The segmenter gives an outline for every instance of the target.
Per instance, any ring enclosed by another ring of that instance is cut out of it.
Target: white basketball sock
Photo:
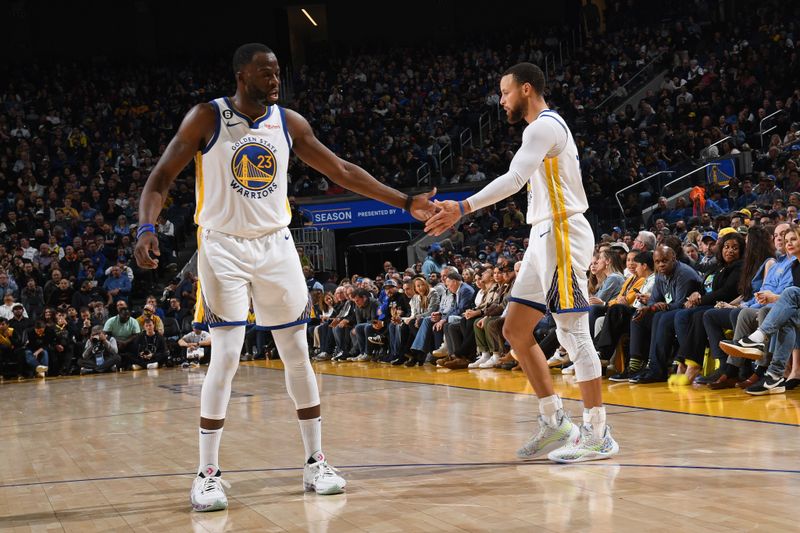
[[[606,411],[604,406],[600,406],[589,409],[584,408],[583,417],[583,421],[584,425],[591,425],[593,434],[597,438],[603,438],[605,433],[606,421]]]
[[[539,403],[540,414],[543,416],[547,424],[552,427],[556,427],[558,424],[558,418],[557,414],[559,410],[563,409],[562,399],[556,394],[546,397],[540,398]]]
[[[320,452],[322,449],[321,440],[322,436],[321,431],[321,417],[317,417],[310,419],[300,419],[299,422],[305,453],[305,460],[308,461],[316,452]]]
[[[199,428],[199,463],[198,472],[205,471],[210,464],[219,469],[219,463],[218,454],[223,428],[215,429],[209,429]]]

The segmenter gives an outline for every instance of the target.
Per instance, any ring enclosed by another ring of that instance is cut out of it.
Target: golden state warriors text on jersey
[[[196,158],[197,176],[196,194],[197,198],[196,223],[201,227],[240,237],[255,238],[287,227],[291,219],[287,196],[288,183],[287,170],[291,147],[291,139],[286,126],[284,110],[276,105],[267,107],[261,117],[253,120],[239,112],[228,98],[220,98],[210,102],[217,114],[217,124],[213,137]]]
[[[230,184],[234,190],[245,198],[261,199],[276,191],[278,187],[274,181],[277,170],[277,163],[275,154],[279,149],[267,139],[251,136],[247,136],[230,146],[233,153],[231,160],[231,170],[233,177]]]

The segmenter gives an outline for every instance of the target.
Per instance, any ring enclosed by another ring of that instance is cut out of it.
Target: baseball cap
[[[623,242],[615,242],[610,245],[611,248],[616,248],[624,250],[627,254],[630,250],[627,244]]]
[[[622,229],[618,226],[616,226],[612,228],[612,232],[622,233]]]
[[[747,235],[749,230],[749,227],[744,225],[742,225],[737,228],[737,232],[741,234],[742,235]]]
[[[738,231],[737,230],[731,227],[726,227],[722,229],[718,232],[718,237],[721,238],[726,235],[731,233],[735,233]]]
[[[434,242],[429,246],[428,250],[432,252],[441,251],[441,246],[438,242]]]
[[[317,281],[312,285],[311,290],[325,291],[323,285],[319,282]]]
[[[702,240],[709,238],[715,241],[718,240],[718,235],[716,232],[712,231],[708,231],[708,232],[703,233]]]
[[[16,303],[12,306],[12,310],[15,309],[20,308],[24,310],[24,306],[20,303]]]
[[[737,214],[741,215],[747,218],[752,218],[752,214],[750,210],[745,208],[738,211]]]
[[[384,287],[397,287],[397,283],[392,279],[387,279],[384,283]]]

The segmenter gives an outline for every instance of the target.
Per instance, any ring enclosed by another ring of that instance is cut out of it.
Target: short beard
[[[509,124],[514,124],[518,123],[523,120],[527,112],[526,105],[522,104],[517,108],[511,109],[507,111],[507,119]]]
[[[245,90],[247,97],[256,102],[266,106],[268,97],[267,93],[263,92],[258,89],[254,87],[247,87],[246,85]]]

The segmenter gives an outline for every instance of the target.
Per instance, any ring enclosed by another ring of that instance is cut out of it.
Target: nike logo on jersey
[[[546,232],[540,234],[540,238],[549,233],[550,233],[551,230],[549,230],[545,231]]]
[[[229,127],[235,126],[243,123],[241,121],[233,123],[227,122],[226,121],[226,126]]]

